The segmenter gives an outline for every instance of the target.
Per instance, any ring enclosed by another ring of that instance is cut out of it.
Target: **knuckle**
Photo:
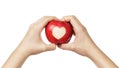
[[[48,16],[44,16],[41,18],[48,18]]]
[[[37,27],[37,25],[38,24],[34,23],[30,25],[30,29],[33,29]]]
[[[74,15],[68,16],[72,19],[75,19],[77,17]]]
[[[55,17],[53,16],[43,16],[43,18],[47,19],[45,18]]]
[[[82,26],[81,29],[82,32],[86,32],[87,31],[86,27]]]
[[[69,15],[69,17],[75,17],[75,15]]]

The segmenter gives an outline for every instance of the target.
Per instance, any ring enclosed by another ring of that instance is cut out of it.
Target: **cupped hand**
[[[70,21],[70,22],[73,27],[75,38],[73,42],[68,44],[63,44],[58,47],[65,50],[70,50],[82,55],[87,56],[87,52],[88,53],[92,43],[93,45],[94,43],[90,37],[86,29],[75,16],[66,16],[61,19],[64,21]]]
[[[41,33],[43,29],[49,21],[54,20],[52,19],[56,19],[56,17],[50,16],[45,16],[43,17],[36,22],[32,24],[31,25],[27,33],[24,38],[20,44],[19,48],[20,48],[24,51],[30,55],[32,54],[36,54],[46,51],[54,50],[56,47],[54,44],[48,44],[44,43],[41,37]]]

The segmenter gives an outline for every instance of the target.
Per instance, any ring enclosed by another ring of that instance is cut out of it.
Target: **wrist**
[[[97,49],[98,51],[98,48],[95,43],[91,40],[89,40],[84,44],[85,48],[86,57],[88,57],[88,58],[92,55],[94,54],[94,51],[95,53]]]
[[[3,68],[21,68],[22,65],[29,56],[30,55],[26,53],[25,50],[24,50],[19,46],[18,46],[11,55],[8,59],[3,66]]]
[[[15,51],[20,55],[24,55],[25,57],[29,57],[30,55],[30,54],[27,48],[26,48],[21,45],[17,47]]]
[[[97,67],[102,68],[117,68],[117,65],[107,56],[95,45],[91,45],[93,46],[91,47],[90,48],[87,54],[88,54],[87,57],[91,59],[96,65]]]
[[[87,57],[90,58],[93,56],[95,56],[97,53],[101,52],[99,48],[94,44],[92,45],[90,45],[87,51]]]

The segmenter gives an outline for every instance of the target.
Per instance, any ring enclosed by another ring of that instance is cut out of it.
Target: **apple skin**
[[[60,45],[66,43],[68,43],[70,40],[72,36],[73,32],[73,28],[71,24],[70,23],[70,22],[65,21],[53,20],[49,22],[48,23],[45,28],[45,33],[48,40],[52,43],[57,44],[55,45]],[[55,27],[59,27],[58,28],[64,27],[66,31],[64,35],[65,36],[63,36],[59,39],[55,38],[52,33],[52,31]]]

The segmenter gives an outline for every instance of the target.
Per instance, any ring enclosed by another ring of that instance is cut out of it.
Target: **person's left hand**
[[[50,16],[45,16],[43,17],[36,22],[32,24],[31,25],[27,33],[22,41],[19,46],[19,49],[20,47],[21,51],[24,51],[29,55],[37,54],[42,52],[47,51],[53,50],[57,47],[56,46],[55,44],[48,44],[44,43],[41,37],[41,33],[43,29],[47,24],[48,22],[54,19],[58,19],[56,17]]]

